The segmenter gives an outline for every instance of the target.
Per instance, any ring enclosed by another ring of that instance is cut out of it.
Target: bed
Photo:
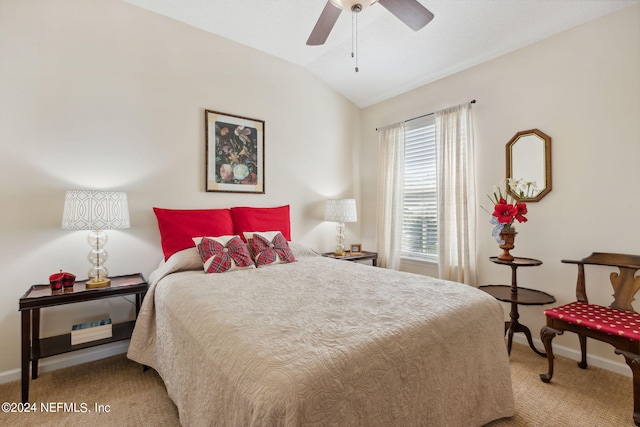
[[[195,248],[180,250],[167,257],[149,277],[150,287],[140,311],[127,356],[156,370],[164,381],[169,395],[177,406],[182,426],[298,426],[303,425],[480,426],[492,420],[513,415],[514,409],[509,364],[503,336],[503,310],[497,301],[485,293],[463,284],[327,258],[295,242],[286,242],[295,261],[247,269],[237,269],[220,274],[207,274],[203,269],[203,259]]]

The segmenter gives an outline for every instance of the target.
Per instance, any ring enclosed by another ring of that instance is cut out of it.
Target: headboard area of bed
[[[259,232],[280,231],[287,241],[291,241],[290,222],[290,205],[275,207],[235,207],[228,209],[169,209],[154,207],[153,209],[157,219],[161,240],[162,249],[165,261],[174,254],[182,250],[194,247],[193,237],[238,235],[245,241],[244,232]]]

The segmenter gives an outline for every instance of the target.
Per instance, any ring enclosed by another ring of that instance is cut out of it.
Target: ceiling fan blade
[[[341,12],[341,9],[336,7],[329,0],[327,2],[306,43],[306,44],[311,46],[324,44],[327,38],[335,24]]]
[[[416,0],[379,0],[378,2],[390,12],[412,29],[416,31],[422,28],[430,22],[434,17],[434,15],[420,3]]]

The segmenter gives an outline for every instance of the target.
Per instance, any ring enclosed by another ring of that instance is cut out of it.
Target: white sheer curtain
[[[378,184],[379,192],[377,211],[377,240],[378,266],[398,270],[400,263],[400,245],[402,229],[402,217],[404,178],[404,143],[405,135],[404,122],[379,129],[379,180]]]
[[[436,112],[436,129],[438,141],[438,238],[439,278],[476,286],[476,193],[474,157],[474,145],[471,104],[467,103]]]

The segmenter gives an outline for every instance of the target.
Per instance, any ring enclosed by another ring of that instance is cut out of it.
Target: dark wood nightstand
[[[73,288],[55,291],[51,290],[50,285],[34,285],[19,299],[19,310],[21,314],[22,346],[22,402],[28,402],[29,392],[29,361],[32,361],[31,372],[31,378],[36,379],[38,375],[38,360],[47,357],[117,341],[130,339],[135,324],[134,320],[113,325],[112,337],[88,342],[71,346],[71,333],[50,337],[40,338],[40,308],[128,295],[135,295],[136,319],[138,314],[142,301],[148,289],[148,284],[141,273],[112,277],[110,287],[89,289],[85,287],[86,281],[76,282]]]
[[[347,251],[344,256],[337,256],[332,252],[323,253],[322,256],[336,259],[350,261],[355,262],[353,261],[371,260],[373,266],[377,266],[377,262],[378,254],[375,252],[362,251],[362,254],[352,255]]]

